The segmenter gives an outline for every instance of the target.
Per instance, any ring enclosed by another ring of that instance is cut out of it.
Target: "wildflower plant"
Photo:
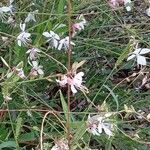
[[[8,0],[0,2],[0,53],[1,57],[0,66],[0,102],[1,106],[0,111],[0,149],[49,150],[55,150],[110,149],[138,149],[143,150],[147,149],[150,144],[149,139],[149,90],[150,86],[149,69],[149,27],[148,23],[149,13],[149,1],[140,3],[137,1],[124,0],[92,1],[75,0],[77,1],[65,0],[29,1]]]

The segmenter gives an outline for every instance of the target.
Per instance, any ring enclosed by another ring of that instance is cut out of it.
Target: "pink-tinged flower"
[[[77,19],[78,22],[73,24],[72,26],[72,30],[73,34],[72,32],[72,37],[74,37],[78,30],[79,31],[84,30],[84,27],[86,24],[87,23],[83,15],[81,14]]]
[[[66,37],[65,38],[60,40],[59,43],[58,50],[61,50],[63,47],[66,51],[69,47],[69,37],[68,36]],[[70,44],[74,46],[75,46],[75,42],[74,44],[71,40]]]
[[[21,79],[25,79],[26,77],[22,68],[18,69],[16,67],[17,74]]]
[[[26,77],[24,73],[23,66],[23,62],[20,62],[17,66],[13,67],[13,69],[11,70],[13,70],[10,74],[10,76],[14,74],[13,73],[17,74],[21,79],[25,79]]]
[[[125,6],[128,12],[129,10],[128,5],[129,3],[128,2],[130,1],[126,0],[108,0],[108,3],[111,8],[114,9],[118,8],[120,6],[125,5]]]
[[[71,75],[71,77],[66,75],[62,76],[62,79],[60,80],[56,80],[59,84],[61,87],[67,86],[65,85],[67,84],[71,86],[71,90],[73,94],[77,93],[77,89],[83,91],[88,92],[88,89],[84,86],[82,84],[83,80],[82,82],[84,74],[83,72],[80,72],[76,74],[72,77]]]
[[[118,0],[109,0],[108,3],[111,8],[114,9],[118,7],[119,7],[119,3]]]
[[[26,45],[27,43],[31,41],[30,36],[32,35],[30,33],[26,32],[25,31],[25,26],[27,25],[23,24],[20,23],[20,29],[23,31],[18,35],[17,40],[17,44],[20,46],[22,46],[22,44]]]
[[[57,48],[58,47],[58,43],[60,42],[58,42],[60,39],[59,35],[55,33],[52,31],[48,32],[43,32],[43,36],[44,36],[49,39],[46,41],[49,42],[52,47]]]
[[[89,114],[87,122],[87,131],[93,134],[93,135],[97,135],[100,136],[100,134],[104,131],[109,137],[114,135],[113,133],[114,129],[114,125],[111,123],[109,121],[105,116],[103,117],[99,115],[92,116],[92,118]]]
[[[30,49],[25,53],[29,54],[29,58],[28,56],[29,60],[33,61],[37,59],[39,51],[40,53],[41,51],[37,48],[32,48]]]
[[[88,117],[87,126],[87,130],[88,132],[93,134],[94,135],[98,135],[99,137],[100,133],[98,132],[97,123],[98,122],[91,120],[90,114]]]
[[[43,75],[44,74],[43,70],[43,66],[37,64],[39,63],[36,61],[32,61],[32,68],[30,72],[30,76],[34,76]]]

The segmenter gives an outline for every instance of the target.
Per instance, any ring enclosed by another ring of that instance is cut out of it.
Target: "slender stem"
[[[68,0],[68,23],[69,37],[69,47],[67,52],[68,58],[68,74],[70,74],[71,68],[71,17],[72,11],[72,7],[71,3],[72,4],[71,0]],[[70,86],[69,84],[68,87],[67,95],[68,101],[68,110],[67,125],[67,131],[68,129],[67,136],[69,148],[69,150],[71,150],[70,137],[70,112],[69,114],[70,110],[70,104],[71,98],[70,91],[71,93]]]

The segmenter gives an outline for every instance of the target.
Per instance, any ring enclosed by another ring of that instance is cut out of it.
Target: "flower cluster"
[[[13,13],[13,5],[12,4],[14,0],[10,0],[9,3],[9,5],[8,6],[4,6],[0,7],[0,18],[2,21],[3,23],[6,19],[7,15],[6,14],[10,15],[10,17]]]
[[[93,134],[93,135],[97,135],[99,136],[103,131],[104,129],[104,131],[109,137],[114,135],[114,124],[112,124],[108,118],[108,116],[109,118],[111,114],[107,113],[108,114],[103,115],[105,116],[97,115],[91,117],[90,115],[88,116],[87,125],[87,131]]]
[[[51,31],[49,32],[43,32],[43,36],[45,36],[48,40],[47,41],[50,45],[52,48],[57,48],[55,49],[61,50],[63,47],[66,51],[69,47],[69,37],[68,36],[62,39],[60,39],[59,35],[54,32],[55,31]],[[75,46],[75,42],[74,44],[71,40],[70,44],[74,46]]]

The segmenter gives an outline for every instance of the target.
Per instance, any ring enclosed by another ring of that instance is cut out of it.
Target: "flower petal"
[[[53,45],[56,49],[58,45],[58,41],[55,39],[53,39]]]
[[[150,18],[150,6],[147,10],[146,8],[146,13]]]
[[[146,64],[146,58],[143,56],[138,55],[137,58],[137,64],[139,64],[145,66]]]
[[[28,38],[32,35],[29,33],[25,32],[24,35],[24,37]]]
[[[48,38],[50,38],[52,36],[48,33],[50,32],[43,32],[43,36],[44,36]]]
[[[26,26],[24,22],[24,24],[20,23],[20,29],[23,31],[25,31],[25,26]]]
[[[58,50],[61,50],[63,45],[63,43],[60,43],[58,47]]]
[[[37,71],[39,75],[43,75],[44,73],[42,69],[38,69]]]
[[[139,54],[141,52],[141,48],[139,48],[135,49],[136,50],[132,53],[135,54]]]
[[[98,125],[98,131],[101,135],[102,131],[102,124],[100,122]]]
[[[74,94],[78,92],[77,91],[74,85],[71,85],[71,90]]]
[[[141,49],[141,50],[139,54],[146,54],[150,52],[150,49],[146,48],[145,48]]]
[[[132,59],[136,57],[135,56],[137,55],[133,54],[131,55],[127,58],[127,62],[128,61]]]
[[[17,44],[21,47],[21,40],[17,40]]]
[[[32,61],[32,63],[33,67],[37,68],[38,64],[38,62],[36,61]]]
[[[4,7],[6,6],[2,7],[1,10],[4,12],[8,12],[12,10],[8,7]]]
[[[111,131],[111,127],[109,126],[103,125],[104,132],[109,136],[113,136],[113,132]]]

